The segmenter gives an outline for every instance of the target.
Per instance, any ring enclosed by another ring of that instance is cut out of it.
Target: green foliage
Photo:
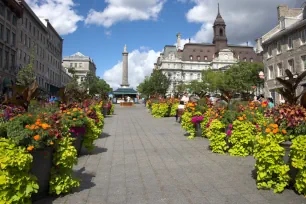
[[[254,149],[254,158],[257,160],[255,165],[257,172],[257,189],[274,189],[274,192],[278,193],[283,191],[284,189],[289,183],[290,178],[288,174],[289,170],[289,166],[285,164],[283,158],[285,154],[285,149],[278,144],[284,141],[284,137],[280,134],[276,134],[270,133],[266,135],[259,133],[256,137],[256,143]]]
[[[235,120],[233,124],[233,130],[231,135],[228,140],[232,145],[232,146],[229,151],[230,155],[235,156],[247,156],[252,154],[253,153],[253,149],[255,137],[256,132],[255,127],[251,122],[247,121],[243,121]]]
[[[25,203],[31,203],[31,197],[32,193],[36,193],[39,187],[34,176],[29,173],[30,167],[33,159],[31,155],[26,152],[25,148],[15,146],[9,139],[0,138],[0,193],[0,203],[10,203],[14,204]]]
[[[203,120],[201,124],[202,134],[202,136],[207,138],[208,129],[207,126],[208,122],[209,124],[210,119],[208,115],[208,112],[206,112],[204,116]]]
[[[85,147],[90,151],[92,151],[94,149],[94,145],[93,144],[95,140],[99,138],[100,134],[102,133],[102,129],[98,128],[95,123],[95,120],[88,118],[88,121],[86,131],[83,142],[84,147]]]
[[[176,115],[176,112],[178,108],[179,103],[174,103],[173,105],[172,103],[171,109],[170,116],[172,116],[172,117]]]
[[[152,107],[152,113],[153,117],[158,118],[166,117],[168,113],[169,109],[168,109],[169,107],[167,103],[161,103],[157,104],[153,104]]]
[[[182,116],[181,124],[182,126],[190,135],[188,138],[189,139],[193,139],[195,136],[195,127],[193,123],[191,121],[193,116],[200,116],[203,114],[200,112],[191,112],[185,111],[183,115]]]
[[[34,58],[32,55],[30,63],[24,67],[18,72],[17,77],[16,84],[20,86],[24,86],[27,87],[33,84],[36,79],[35,75],[35,71],[33,67],[34,65]]]
[[[73,145],[72,144],[73,138],[67,137],[63,137],[63,139],[57,142],[57,147],[53,157],[53,166],[51,170],[50,189],[49,189],[51,194],[56,194],[58,195],[62,193],[66,193],[70,192],[72,188],[80,186],[80,184],[79,180],[73,178],[72,173],[72,169],[74,164],[77,164],[77,152]]]
[[[146,77],[144,81],[141,83],[139,85],[136,90],[147,97],[151,96],[152,95],[160,95],[164,96],[166,93],[169,87],[171,82],[169,78],[163,74],[161,70],[154,70],[150,77]]]
[[[218,120],[213,120],[210,125],[207,134],[208,138],[210,142],[210,147],[212,151],[213,152],[223,154],[227,151],[229,147],[228,146],[226,140],[225,127],[223,123]]]
[[[114,113],[115,105],[113,103],[110,110],[110,115],[113,115]]]
[[[207,86],[206,88],[205,83],[203,83],[197,80],[194,80],[192,81],[187,85],[186,86],[187,89],[189,89],[189,92],[196,95],[200,97],[204,97],[206,95],[207,91]]]
[[[103,79],[101,79],[95,75],[96,74],[92,72],[88,72],[82,85],[88,90],[89,90],[89,95],[92,96],[98,95],[102,97],[103,96],[109,92],[113,90],[112,89],[108,83]]]
[[[298,172],[295,179],[295,184],[294,186],[297,191],[301,194],[306,195],[306,148],[305,150],[306,144],[306,137],[305,135],[301,135],[292,140],[291,152],[290,153],[291,158],[292,162],[292,166],[297,169],[298,169]]]

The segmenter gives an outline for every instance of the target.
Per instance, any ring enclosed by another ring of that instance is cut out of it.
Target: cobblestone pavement
[[[209,141],[204,138],[198,138],[194,140],[189,140],[184,136],[184,132],[173,118],[154,119],[142,105],[138,105],[132,108],[123,108],[116,106],[115,113],[116,115],[106,118],[104,133],[96,143],[96,148],[92,154],[83,153],[75,170],[77,175],[82,178],[81,187],[71,194],[56,198],[48,198],[37,203],[41,204],[54,203],[89,204],[127,204],[185,204],[189,203],[196,204],[271,204],[299,204],[306,203],[306,199],[298,195],[292,190],[286,190],[281,194],[275,194],[271,191],[257,190],[255,181],[252,177],[252,171],[254,167],[254,159],[250,157],[245,158],[214,154],[208,149]]]

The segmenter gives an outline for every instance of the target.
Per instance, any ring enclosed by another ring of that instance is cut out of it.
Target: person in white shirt
[[[182,96],[181,101],[183,101],[185,105],[189,102],[189,98],[187,94],[188,93],[184,93],[183,98]]]

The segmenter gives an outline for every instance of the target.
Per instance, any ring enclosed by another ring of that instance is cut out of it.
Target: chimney
[[[277,7],[278,15],[278,19],[279,21],[281,17],[283,17],[287,16],[289,9],[288,5],[282,4]]]
[[[179,33],[175,36],[177,36],[177,49],[181,49],[181,34]]]

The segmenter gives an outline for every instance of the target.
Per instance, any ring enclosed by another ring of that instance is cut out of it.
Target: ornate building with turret
[[[262,57],[256,54],[252,46],[248,46],[234,45],[228,44],[228,41],[226,33],[226,24],[220,13],[219,6],[218,7],[218,13],[213,26],[214,34],[212,44],[204,43],[189,43],[185,44],[183,49],[181,49],[181,33],[177,34],[177,46],[166,45],[163,52],[160,55],[154,65],[155,69],[159,69],[171,79],[171,85],[168,91],[168,94],[173,94],[176,90],[176,86],[180,83],[188,83],[194,80],[201,80],[202,71],[210,68],[216,70],[224,70],[232,65],[241,61],[248,62],[262,62]]]

